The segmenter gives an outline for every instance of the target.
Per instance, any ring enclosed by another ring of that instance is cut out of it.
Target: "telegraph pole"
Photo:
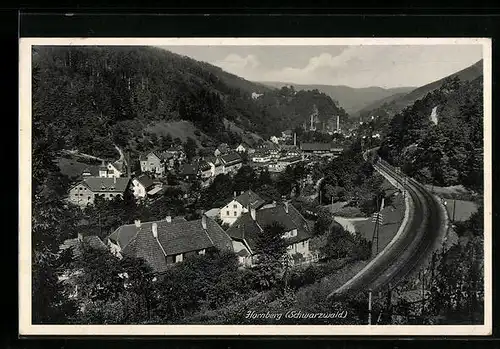
[[[370,288],[368,291],[368,325],[371,325],[372,321],[371,316],[372,318],[372,291]]]
[[[455,213],[456,203],[456,199],[453,199],[453,209],[452,218],[452,222],[455,222]]]

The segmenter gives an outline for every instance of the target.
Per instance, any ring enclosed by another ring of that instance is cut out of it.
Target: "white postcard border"
[[[492,152],[491,128],[492,124],[492,62],[491,39],[487,38],[20,38],[19,54],[19,170],[19,335],[154,335],[177,336],[239,336],[243,335],[278,336],[339,336],[366,335],[429,336],[469,336],[491,335],[492,330]],[[32,46],[38,45],[147,46],[163,46],[230,45],[234,46],[261,45],[319,46],[324,45],[483,45],[484,103],[484,226],[484,300],[484,325],[296,325],[33,325],[31,319],[31,289],[32,285],[31,268],[31,104],[31,58]]]

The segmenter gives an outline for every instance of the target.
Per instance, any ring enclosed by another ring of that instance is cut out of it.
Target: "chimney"
[[[296,133],[294,133],[294,141],[293,145],[296,146]]]
[[[254,220],[255,222],[256,218],[256,212],[255,208],[251,207],[250,209],[250,213],[253,221]]]
[[[152,231],[154,238],[157,238],[158,236],[158,227],[156,222],[152,223]]]
[[[172,219],[172,217],[170,216],[166,216],[166,219],[165,220],[169,223],[171,223]]]
[[[141,227],[141,221],[137,219],[134,221],[136,227],[139,228]]]
[[[289,212],[289,204],[286,200],[284,203],[284,208],[286,213],[288,214]]]
[[[241,190],[240,195],[243,195],[244,193],[244,191],[242,191]]]
[[[113,181],[115,185],[116,183],[116,176],[113,176],[113,180],[114,179]]]
[[[78,234],[78,240],[79,242],[83,242],[83,235],[80,231]]]
[[[234,196],[235,198],[237,196],[237,192],[235,190],[233,194]]]
[[[207,230],[207,218],[205,214],[202,214],[201,220],[202,228],[205,230]]]

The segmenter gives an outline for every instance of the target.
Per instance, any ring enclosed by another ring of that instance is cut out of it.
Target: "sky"
[[[438,45],[369,45],[343,46],[338,45],[320,46],[160,46],[167,50],[218,66],[227,71],[251,81],[275,81],[300,84],[344,85],[357,88],[375,86],[386,88],[409,86],[418,87],[442,78],[474,64],[482,58],[482,45],[440,44]]]

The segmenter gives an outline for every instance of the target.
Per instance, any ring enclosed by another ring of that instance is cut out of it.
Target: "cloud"
[[[411,86],[420,86],[436,80],[462,69],[478,61],[482,56],[482,45],[355,45],[351,46],[285,46],[280,48],[263,46],[249,47],[197,47],[191,46],[168,48],[174,51],[218,66],[224,70],[252,81],[279,81],[287,83],[309,84],[344,85],[355,87],[379,86],[384,87]]]
[[[466,67],[474,63],[481,58],[480,47],[452,45],[420,46],[399,45],[387,46],[349,46],[337,55],[324,52],[311,57],[306,64],[301,67],[286,67],[266,73],[268,80],[302,84],[318,84],[345,85],[356,87],[379,86],[383,87],[396,86],[420,86],[448,75]]]
[[[260,62],[256,56],[251,54],[244,57],[234,53],[230,53],[232,54],[227,55],[224,59],[214,62],[215,65],[229,72],[236,74],[247,73],[252,70],[260,66]]]

